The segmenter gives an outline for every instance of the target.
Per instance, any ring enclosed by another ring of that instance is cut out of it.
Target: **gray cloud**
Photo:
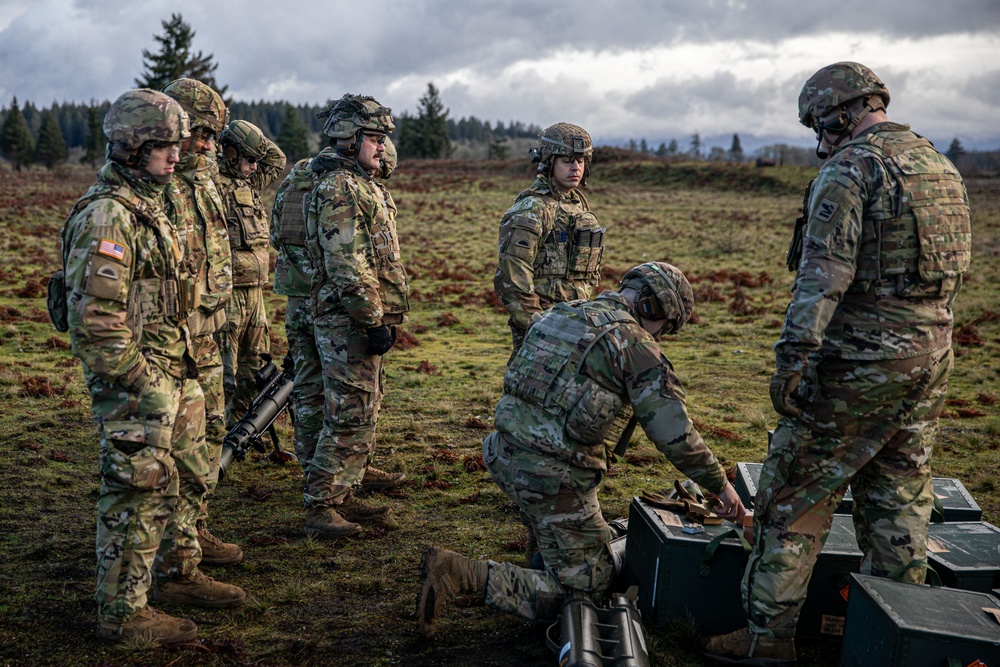
[[[428,81],[436,82],[453,117],[471,116],[542,124],[575,119],[601,137],[719,135],[740,129],[762,137],[783,135],[807,143],[794,119],[794,105],[800,83],[813,71],[811,63],[787,72],[780,61],[803,55],[775,53],[775,44],[797,36],[796,49],[818,48],[806,60],[820,64],[844,57],[819,50],[826,34],[851,32],[841,51],[851,54],[873,40],[947,37],[957,50],[970,36],[989,35],[1000,45],[1000,5],[994,0],[953,0],[944,12],[937,0],[844,0],[835,7],[792,0],[641,0],[528,3],[514,0],[369,0],[364,3],[308,3],[294,6],[261,0],[207,4],[192,0],[146,0],[143,4],[121,0],[7,0],[0,9],[0,105],[14,96],[42,105],[65,100],[113,99],[141,74],[141,49],[158,50],[153,36],[161,33],[161,21],[178,11],[196,31],[194,49],[215,55],[218,79],[235,99],[285,99],[318,104],[349,91],[372,94],[398,111],[413,110]],[[931,76],[897,63],[878,70],[893,81],[894,107],[943,132],[953,123],[975,140],[1000,137],[988,119],[997,102],[997,73],[982,73],[982,62],[971,62],[968,75],[948,83],[949,90],[972,103],[949,114],[949,100],[923,93]],[[738,63],[683,62],[683,73],[641,72],[650,81],[639,90],[610,94],[608,83],[593,80],[590,73],[510,72],[512,62],[549,61],[557,55],[609,58],[627,51],[724,44],[743,41]],[[746,75],[745,62],[782,71],[767,83]]]

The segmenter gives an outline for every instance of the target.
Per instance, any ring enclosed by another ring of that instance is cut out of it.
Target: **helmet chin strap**
[[[837,108],[837,115],[835,120],[828,122],[817,119],[815,128],[817,139],[816,155],[821,159],[827,159],[840,144],[851,137],[855,129],[870,112],[880,109],[885,109],[884,104],[873,105],[869,96],[865,105],[854,118],[848,120],[848,116],[843,106]],[[836,140],[830,143],[830,151],[824,151],[822,147],[823,131],[836,135]]]

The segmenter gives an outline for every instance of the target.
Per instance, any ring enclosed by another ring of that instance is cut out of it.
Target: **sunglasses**
[[[258,162],[258,158],[244,155],[240,157],[242,157],[243,161],[244,159],[249,165],[253,165]]]
[[[386,135],[382,134],[364,133],[364,138],[370,140],[370,141],[379,145],[384,145],[386,140]]]

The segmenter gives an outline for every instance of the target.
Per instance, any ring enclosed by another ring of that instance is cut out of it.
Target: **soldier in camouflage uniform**
[[[226,307],[226,324],[218,335],[224,366],[224,385],[226,396],[226,427],[231,428],[244,415],[257,391],[254,375],[263,365],[260,355],[268,353],[270,348],[269,330],[262,288],[267,283],[270,264],[269,245],[269,218],[260,193],[278,178],[284,169],[285,156],[278,146],[266,138],[261,130],[247,121],[237,120],[230,123],[220,136],[218,189],[226,207],[233,267],[233,296]]]
[[[395,206],[386,188],[375,178],[381,174],[387,133],[394,129],[390,110],[370,97],[348,94],[338,100],[326,114],[325,132],[331,144],[310,161],[315,184],[305,203],[305,243],[312,265],[310,305],[313,326],[311,342],[304,334],[296,354],[303,364],[302,371],[316,377],[316,367],[322,368],[323,398],[323,423],[314,443],[303,442],[302,453],[314,448],[306,463],[304,533],[332,537],[354,534],[362,530],[358,522],[385,517],[389,507],[369,505],[354,493],[374,471],[369,465],[374,451],[375,430],[384,387],[382,357],[394,344],[397,326],[406,320],[409,288],[400,255],[395,223]],[[404,475],[378,472],[374,485],[399,484]]]
[[[593,152],[591,138],[583,128],[567,123],[558,123],[542,131],[538,146],[531,151],[531,160],[538,163],[537,177],[531,187],[519,194],[514,204],[502,218],[499,231],[499,259],[494,281],[495,291],[510,314],[509,321],[513,342],[512,360],[521,344],[532,317],[559,302],[590,297],[599,280],[605,228],[601,228],[582,191],[586,184]]]
[[[206,413],[205,427],[209,458],[209,492],[205,497],[197,522],[199,544],[202,548],[201,564],[221,564],[241,561],[243,554],[239,545],[222,542],[207,529],[207,503],[218,482],[223,439],[226,434],[222,357],[215,336],[225,323],[225,305],[232,295],[232,263],[223,204],[212,179],[214,172],[214,139],[225,126],[229,113],[218,93],[202,82],[185,78],[170,82],[162,91],[179,103],[189,115],[192,135],[181,144],[181,160],[175,168],[176,176],[168,191],[177,228],[185,248],[185,270],[199,282],[200,305],[187,318],[196,354],[198,380],[204,394]]]
[[[692,315],[693,291],[681,272],[667,263],[642,264],[624,275],[620,292],[603,292],[595,301],[577,300],[557,304],[534,321],[504,377],[504,393],[495,410],[496,430],[483,441],[483,456],[492,477],[528,518],[544,559],[544,570],[525,569],[508,563],[469,559],[444,549],[429,546],[422,561],[422,585],[416,606],[422,634],[433,637],[440,611],[458,592],[484,595],[487,604],[531,620],[556,617],[569,591],[581,591],[597,601],[607,590],[624,556],[602,515],[597,490],[608,467],[609,451],[622,438],[623,426],[633,415],[651,441],[677,468],[722,499],[718,515],[736,520],[746,513],[725,472],[701,438],[686,411],[683,388],[655,339],[678,331]]]
[[[207,483],[204,429],[205,410],[187,318],[198,305],[197,282],[185,271],[183,242],[167,214],[167,193],[180,152],[180,142],[189,137],[188,116],[178,104],[163,93],[144,89],[127,91],[113,103],[104,121],[109,160],[99,173],[97,183],[77,202],[61,232],[68,325],[74,354],[80,358],[99,429],[101,447],[96,549],[97,569],[98,636],[109,640],[143,635],[165,643],[189,641],[197,635],[195,623],[157,612],[147,602],[154,574],[170,577],[162,585],[169,592],[183,591],[198,603],[224,607],[242,603],[243,591],[203,578],[196,568],[200,556],[195,521]]]
[[[930,459],[937,420],[942,409],[952,363],[952,304],[971,259],[971,230],[967,194],[957,169],[925,139],[885,116],[890,92],[869,68],[849,61],[823,67],[807,81],[799,97],[799,121],[816,132],[820,158],[833,154],[813,183],[789,253],[789,269],[797,271],[782,333],[776,345],[776,370],[770,384],[771,401],[781,417],[761,473],[754,525],[755,545],[742,583],[749,627],[708,640],[705,653],[738,664],[791,664],[795,659],[794,630],[813,568],[829,530],[834,512],[849,483],[854,497],[854,521],[865,572],[918,583],[924,581],[928,526],[933,500]]]
[[[307,476],[309,463],[315,453],[316,441],[323,426],[324,402],[321,360],[315,346],[311,296],[316,274],[305,245],[305,208],[316,181],[311,159],[304,159],[296,163],[277,191],[271,219],[271,243],[278,253],[275,266],[274,293],[287,296],[285,327],[291,356],[295,365],[294,399],[295,403],[295,453]],[[362,489],[384,488],[397,485],[406,478],[402,473],[387,473],[369,465],[362,480]],[[388,179],[396,165],[396,151],[390,139],[386,136],[380,167],[380,178]]]

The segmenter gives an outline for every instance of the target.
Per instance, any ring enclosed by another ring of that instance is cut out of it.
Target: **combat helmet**
[[[632,268],[623,277],[620,285],[620,289],[632,288],[639,294],[635,300],[635,311],[638,316],[650,320],[666,320],[664,326],[654,337],[678,332],[690,318],[693,311],[694,301],[693,291],[687,279],[679,269],[667,262],[648,262]]]
[[[346,156],[352,156],[356,154],[363,131],[384,134],[391,133],[395,128],[390,108],[383,106],[372,97],[350,94],[346,94],[332,105],[330,109],[317,115],[317,118],[327,118],[322,132],[331,139],[330,144],[340,153]]]
[[[585,170],[581,185],[585,185],[589,171],[589,167],[593,154],[593,145],[590,135],[580,126],[564,122],[560,122],[545,128],[539,136],[539,143],[529,151],[530,162],[539,164],[538,173],[548,174],[551,170],[554,157],[562,156],[583,157],[585,162]]]
[[[229,112],[221,96],[209,86],[197,80],[188,78],[182,78],[169,82],[162,91],[178,102],[188,113],[191,118],[191,125],[192,129],[203,127],[209,128],[213,134],[220,133],[229,121]]]
[[[103,130],[108,140],[107,154],[110,159],[127,167],[142,169],[148,164],[150,153],[155,144],[178,144],[190,136],[188,115],[180,104],[165,94],[151,89],[133,89],[124,93],[113,102],[104,119]]]
[[[855,62],[845,61],[829,65],[819,70],[809,78],[801,90],[798,100],[798,117],[801,124],[815,131],[820,141],[822,132],[826,131],[838,137],[834,147],[844,140],[870,111],[887,109],[890,99],[888,88],[870,68]],[[863,109],[856,111],[852,117],[848,110],[848,103],[862,98],[866,104]],[[816,153],[821,156],[820,151],[819,146]]]
[[[235,169],[241,156],[245,156],[257,160],[263,159],[266,154],[266,147],[263,133],[256,125],[244,120],[231,121],[218,139],[223,152],[223,156],[229,167]]]

